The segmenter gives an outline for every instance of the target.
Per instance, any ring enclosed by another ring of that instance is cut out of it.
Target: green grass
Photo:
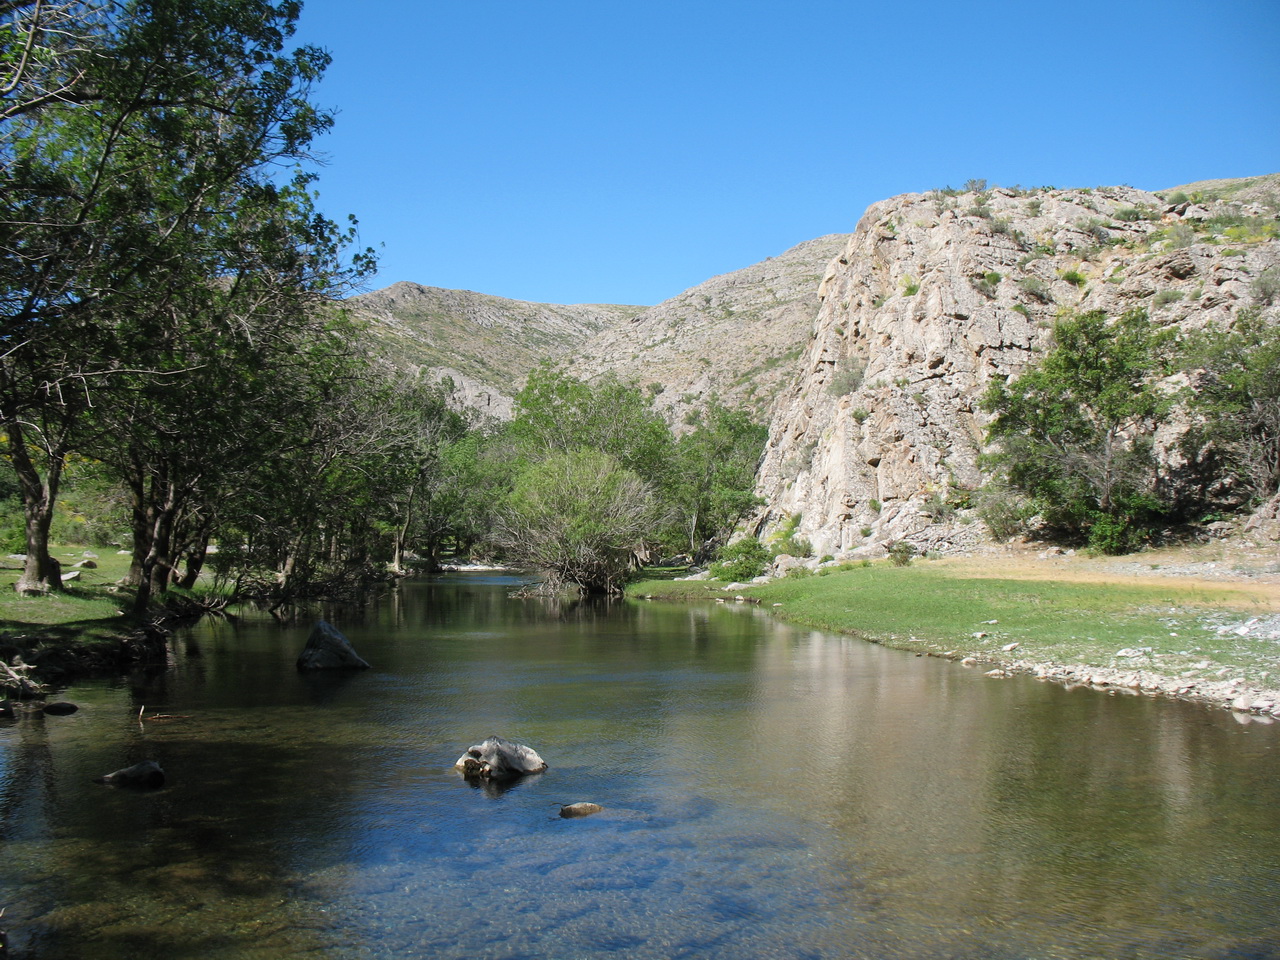
[[[112,624],[117,630],[123,622],[121,612],[128,605],[128,597],[110,593],[110,588],[128,572],[130,557],[117,555],[114,548],[90,548],[98,565],[96,569],[81,569],[79,578],[67,584],[66,592],[34,597],[19,596],[13,588],[22,571],[22,561],[0,558],[0,632],[22,632],[37,627]],[[72,571],[72,565],[83,558],[84,546],[58,546],[52,551],[62,564],[64,574]]]
[[[740,594],[760,602],[784,620],[827,631],[852,634],[884,644],[918,652],[997,661],[1017,658],[1043,664],[1073,664],[1116,669],[1143,669],[1174,676],[1204,661],[1211,663],[1200,675],[1225,667],[1252,683],[1273,687],[1280,662],[1280,644],[1217,634],[1216,625],[1270,612],[1245,592],[1199,588],[1174,580],[1158,586],[978,578],[919,563],[900,568],[882,564],[742,588]],[[633,585],[630,595],[684,600],[724,596],[723,585],[703,580],[664,584],[650,582]],[[1123,648],[1152,648],[1148,657],[1139,661],[1115,656]],[[1015,653],[1004,653],[1001,647],[1017,642]]]

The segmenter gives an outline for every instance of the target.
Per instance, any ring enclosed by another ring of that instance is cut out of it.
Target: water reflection
[[[334,678],[294,671],[310,622],[206,621],[183,638],[167,670],[67,691],[83,708],[72,718],[23,717],[0,730],[0,897],[17,957],[548,957],[552,956],[902,958],[983,957],[1280,957],[1279,737],[1275,727],[1241,727],[1219,712],[1017,681],[995,682],[955,665],[776,624],[756,608],[635,603],[552,605],[506,599],[509,581],[457,576],[404,588],[363,610],[325,610],[375,669]],[[505,789],[474,789],[450,768],[463,748],[494,732],[533,744],[552,767]],[[121,794],[88,780],[141,759],[159,760],[171,782],[153,795]],[[597,801],[606,810],[584,820],[561,820],[556,803]],[[141,707],[187,719],[139,721]]]

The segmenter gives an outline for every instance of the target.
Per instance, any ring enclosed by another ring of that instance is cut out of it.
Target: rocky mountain
[[[624,321],[602,330],[563,360],[566,371],[588,381],[610,373],[651,390],[655,404],[673,424],[680,424],[687,409],[713,394],[728,405],[752,407],[764,419],[771,413],[774,400],[795,375],[796,366],[811,334],[819,302],[818,287],[829,262],[845,247],[849,235],[830,235],[803,243],[763,262],[711,279]]]
[[[586,381],[610,374],[654,391],[656,406],[678,425],[688,407],[713,394],[728,404],[751,406],[766,420],[778,393],[794,376],[795,366],[810,335],[818,304],[818,286],[829,261],[846,246],[847,234],[810,240],[753,266],[713,278],[654,307],[538,304],[402,282],[346,301],[348,308],[370,323],[385,357],[400,367],[453,378],[464,403],[501,420],[510,415],[511,400],[535,363],[550,361]]]
[[[401,368],[422,371],[434,380],[448,375],[455,383],[463,403],[497,419],[510,418],[511,399],[530,370],[540,362],[560,359],[604,328],[632,319],[645,308],[637,306],[583,304],[575,305],[538,304],[475,293],[400,282],[386,288],[349,299],[345,305],[357,317],[368,322],[384,357]]]
[[[1144,306],[1157,323],[1191,329],[1229,321],[1239,308],[1262,305],[1265,317],[1280,323],[1280,307],[1263,291],[1262,273],[1280,282],[1280,176],[1242,181],[1209,181],[1157,194],[1125,187],[1072,190],[991,190],[903,195],[872,205],[822,279],[813,335],[804,348],[794,380],[776,405],[758,487],[768,504],[757,518],[757,529],[767,534],[799,514],[798,533],[811,541],[816,555],[857,555],[881,552],[889,540],[906,539],[925,549],[945,549],[981,537],[981,524],[938,523],[936,506],[954,490],[976,488],[985,480],[980,460],[987,420],[977,403],[994,377],[1016,376],[1043,345],[1049,328],[1060,311],[1102,309],[1113,315]]]

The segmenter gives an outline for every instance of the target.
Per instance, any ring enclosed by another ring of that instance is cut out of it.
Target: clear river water
[[[58,695],[81,706],[75,715],[0,721],[0,903],[12,957],[68,960],[358,958],[865,958],[871,960],[1041,960],[1045,958],[1280,959],[1280,728],[1199,706],[1051,686],[1026,678],[997,681],[957,664],[780,624],[753,606],[612,602],[559,607],[507,598],[513,578],[462,574],[407,584],[368,606],[324,611],[374,668],[354,675],[300,675],[293,666],[311,624],[281,625],[268,619],[206,620],[178,635],[167,669],[79,684]],[[505,789],[472,787],[451,769],[463,749],[495,733],[533,745],[550,767]],[[164,789],[137,793],[92,783],[94,777],[148,758],[169,775]],[[557,803],[602,803],[603,813],[562,820]]]

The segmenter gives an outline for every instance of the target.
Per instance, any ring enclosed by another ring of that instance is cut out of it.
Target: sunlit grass
[[[1245,590],[1211,588],[1174,579],[1158,585],[973,577],[921,563],[906,567],[877,564],[818,575],[788,578],[732,591],[770,607],[781,619],[822,630],[853,634],[884,644],[922,652],[983,659],[1019,658],[1033,662],[1127,669],[1149,669],[1171,676],[1190,670],[1205,678],[1222,668],[1253,683],[1275,685],[1280,668],[1280,642],[1217,632],[1220,626],[1273,612],[1267,605]],[[726,597],[722,584],[706,581],[644,582],[631,588],[631,595],[687,600]],[[1142,651],[1138,657],[1117,656],[1122,651]],[[1016,642],[1015,652],[1002,649]]]

